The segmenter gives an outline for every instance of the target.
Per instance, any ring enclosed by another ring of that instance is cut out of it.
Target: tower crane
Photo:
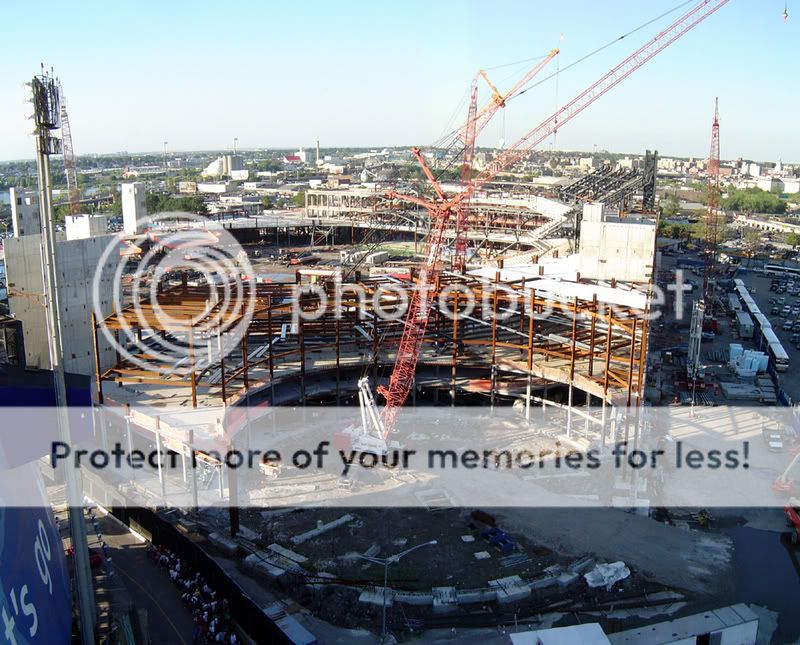
[[[729,2],[731,0],[701,0],[701,1],[571,100],[523,136],[519,140],[496,157],[457,194],[451,197],[446,195],[428,166],[419,148],[413,148],[412,153],[419,163],[435,194],[432,199],[400,194],[395,191],[388,191],[385,197],[417,205],[428,210],[432,223],[415,288],[411,296],[395,361],[388,386],[379,386],[377,390],[385,399],[385,405],[379,413],[373,399],[364,395],[370,389],[366,378],[359,381],[362,405],[371,406],[370,410],[362,412],[363,419],[375,419],[364,426],[353,444],[358,449],[360,445],[369,445],[372,451],[387,451],[389,437],[394,430],[397,417],[413,386],[417,364],[432,306],[431,297],[439,272],[445,228],[453,213],[458,213],[462,204],[467,205],[473,193],[500,173],[523,159],[538,145],[655,56]],[[475,117],[468,118],[466,130],[474,130],[478,115],[475,111]],[[470,114],[473,114],[474,97],[470,105]]]
[[[720,192],[720,133],[718,99],[715,99],[715,107],[709,156],[707,166],[707,210],[705,219],[703,296],[705,303],[705,309],[707,318],[713,316],[713,301],[714,297],[717,256],[717,248],[719,240],[719,234],[720,214],[719,210]]]
[[[71,132],[71,128],[68,116],[65,97],[60,81],[58,85],[61,102],[60,114],[61,118],[63,157],[67,186],[70,211],[71,215],[80,215],[80,191],[77,181],[77,163],[74,151]]]

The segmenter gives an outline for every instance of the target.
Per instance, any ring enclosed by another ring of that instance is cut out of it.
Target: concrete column
[[[457,362],[458,344],[458,318],[459,296],[459,291],[454,291],[453,308],[452,342],[453,342],[451,366],[451,406],[455,407],[456,399]]]
[[[194,429],[189,429],[189,444],[188,446],[191,459],[191,488],[193,509],[196,513],[199,507],[198,498],[197,469],[196,458],[194,448]]]
[[[189,378],[190,376],[191,393],[192,407],[197,409],[197,389],[195,367],[194,342],[192,325],[191,320],[191,316],[189,316],[188,329],[188,341],[189,359],[190,371]]]
[[[526,420],[530,421],[531,398],[532,380],[533,352],[535,322],[535,289],[532,289],[529,310],[528,338],[527,345],[528,352],[527,361],[527,380],[526,391],[525,410]]]
[[[586,414],[589,415],[591,411],[591,395],[587,391],[586,396]],[[585,419],[584,430],[585,435],[588,436],[589,432],[589,427],[590,421],[587,415]]]
[[[495,275],[492,310],[492,326],[491,349],[491,380],[490,403],[491,409],[494,410],[496,391],[496,353],[497,331],[497,320],[500,273],[498,270]]]
[[[602,426],[601,435],[601,449],[604,449],[606,444],[606,434],[607,412],[607,402],[604,396],[602,400],[601,419]]]
[[[573,385],[571,381],[569,382],[568,389],[567,419],[566,435],[569,437],[571,436],[572,417],[573,393]]]
[[[340,383],[341,379],[340,372],[340,358],[341,350],[340,346],[341,342],[341,315],[338,311],[336,314],[335,327],[335,337],[336,359],[336,405],[340,407],[341,401]]]
[[[97,321],[95,313],[92,313],[91,319],[92,325],[93,342],[96,388],[98,403],[102,405],[103,401],[102,376],[100,364],[99,350],[99,346],[97,332]]]
[[[126,404],[125,424],[126,428],[127,446],[128,454],[131,455],[133,451],[132,436],[132,432],[130,416],[130,405]],[[136,477],[136,468],[131,468],[132,481],[135,481]]]
[[[161,491],[162,501],[166,503],[165,477],[163,472],[162,457],[161,450],[162,452],[162,443],[158,419],[155,432],[156,436],[156,443],[157,461],[158,477]]]

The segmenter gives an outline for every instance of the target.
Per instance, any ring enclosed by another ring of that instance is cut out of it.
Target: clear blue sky
[[[678,4],[680,0],[538,0],[350,2],[179,2],[139,0],[132,2],[14,2],[3,7],[0,61],[0,159],[31,158],[33,150],[23,84],[39,69],[39,62],[54,66],[66,89],[76,153],[161,151],[165,139],[173,151],[230,147],[235,136],[244,148],[310,146],[319,138],[322,146],[427,145],[439,138],[458,105],[462,120],[466,115],[465,93],[475,71],[543,54],[561,44],[560,67]],[[642,68],[557,134],[558,148],[642,152],[646,147],[659,149],[662,155],[707,156],[714,97],[720,95],[722,156],[800,162],[800,84],[797,73],[800,50],[800,0],[789,0],[790,20],[783,22],[784,0],[734,0]],[[628,54],[679,13],[675,13],[566,72],[509,105],[504,124],[498,115],[479,143],[494,146],[503,134],[510,143]],[[506,88],[525,66],[492,70],[492,78]]]

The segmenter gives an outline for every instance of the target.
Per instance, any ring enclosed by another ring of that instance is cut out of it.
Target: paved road
[[[111,518],[99,516],[103,537],[111,549],[111,557],[115,572],[126,586],[137,609],[146,611],[146,616],[150,643],[170,645],[189,645],[192,641],[191,635],[193,623],[190,612],[184,607],[178,591],[169,579],[165,571],[154,564],[147,553],[148,546]],[[90,534],[90,546],[95,546],[96,537]]]

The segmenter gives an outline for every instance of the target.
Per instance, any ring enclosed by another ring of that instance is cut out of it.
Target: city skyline
[[[175,151],[225,150],[236,136],[243,149],[287,149],[321,140],[324,147],[403,147],[431,144],[466,116],[466,91],[475,72],[483,66],[501,90],[510,86],[539,57],[558,45],[562,52],[536,80],[551,78],[516,100],[488,126],[478,145],[490,147],[513,142],[678,16],[677,10],[567,70],[572,63],[667,11],[689,3],[646,5],[624,0],[611,11],[580,1],[561,8],[504,2],[488,13],[476,3],[449,5],[417,2],[395,11],[362,3],[317,8],[308,17],[295,7],[243,5],[209,25],[200,6],[193,13],[160,6],[156,24],[145,7],[80,7],[42,27],[55,37],[32,40],[24,35],[34,28],[34,18],[18,7],[10,9],[10,20],[19,26],[3,45],[15,52],[0,74],[0,93],[7,98],[0,108],[0,160],[32,159],[31,123],[25,123],[24,82],[38,71],[40,60],[53,67],[65,86],[77,155],[163,150],[163,140]],[[791,79],[795,23],[781,20],[782,3],[770,0],[755,7],[734,0],[543,144],[538,149],[629,151],[658,149],[663,156],[707,156],[714,96],[720,96],[723,158],[800,162],[800,137],[791,126],[798,91],[782,79]],[[87,53],[82,45],[54,35],[89,22],[98,50]],[[364,23],[391,24],[389,32],[362,32]],[[164,42],[154,44],[138,36],[160,28]],[[270,27],[263,42],[254,42],[258,24]],[[488,99],[485,83],[480,88],[482,102]]]

